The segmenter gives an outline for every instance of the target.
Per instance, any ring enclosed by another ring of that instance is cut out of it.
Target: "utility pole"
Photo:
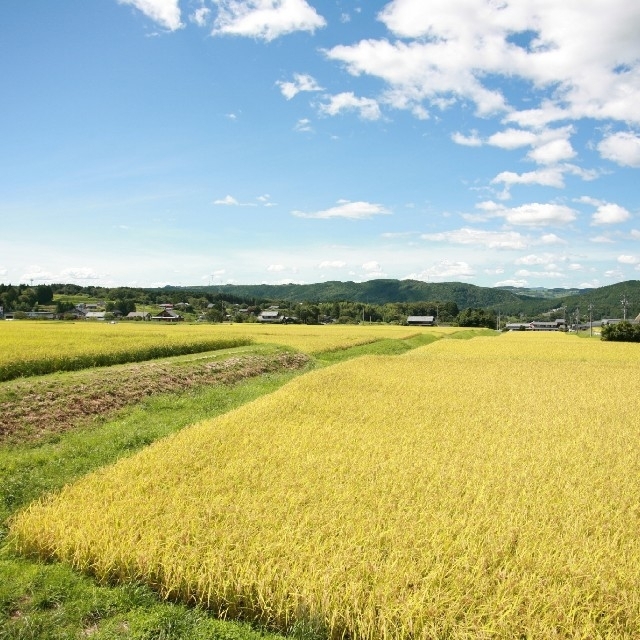
[[[592,319],[593,305],[591,302],[588,307],[589,313],[590,333],[591,338],[593,335]]]
[[[623,295],[621,302],[623,309],[623,320],[626,321],[627,316],[628,300],[626,296],[627,295]]]
[[[576,309],[576,334],[578,333],[579,327],[580,318],[580,314],[579,305]]]

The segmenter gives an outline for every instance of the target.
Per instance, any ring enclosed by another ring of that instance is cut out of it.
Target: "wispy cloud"
[[[327,103],[320,104],[319,108],[322,113],[333,116],[337,115],[345,111],[354,111],[358,113],[363,120],[377,120],[381,118],[381,111],[378,102],[374,99],[363,97],[356,97],[353,92],[344,92],[329,97]]]
[[[306,74],[294,73],[293,77],[293,81],[279,81],[275,84],[279,86],[282,93],[287,100],[291,99],[301,92],[315,92],[323,90],[323,89],[312,76]]]

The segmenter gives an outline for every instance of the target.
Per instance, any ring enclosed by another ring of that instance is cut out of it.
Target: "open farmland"
[[[275,392],[217,418],[192,426],[76,483],[18,515],[11,528],[12,545],[21,552],[65,561],[104,580],[143,580],[167,598],[206,605],[221,615],[263,622],[286,631],[302,621],[326,637],[387,638],[640,637],[640,487],[640,450],[637,346],[585,340],[559,334],[519,333],[467,341],[442,340],[399,357],[363,357],[302,375]]]
[[[308,353],[317,353],[334,349],[342,349],[387,338],[401,339],[416,334],[416,329],[411,327],[354,325],[346,326],[267,326],[249,323],[230,325],[172,325],[138,322],[106,323],[6,322],[0,324],[0,381],[21,377],[100,366],[143,361],[149,359],[210,351],[255,343],[271,343],[283,345]],[[445,335],[451,329],[434,329],[438,335]]]

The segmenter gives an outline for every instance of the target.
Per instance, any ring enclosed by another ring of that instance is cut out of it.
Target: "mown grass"
[[[162,601],[146,586],[135,584],[116,586],[98,585],[90,578],[79,575],[65,565],[39,562],[15,556],[4,543],[8,519],[22,508],[43,495],[57,490],[89,472],[132,454],[148,444],[203,419],[217,416],[274,391],[299,373],[295,372],[250,379],[232,386],[199,388],[185,393],[150,397],[134,407],[121,410],[114,418],[71,432],[51,435],[36,444],[15,444],[0,446],[0,640],[64,640],[89,637],[99,640],[127,639],[142,640],[252,640],[283,637],[241,623],[219,621],[202,610]],[[398,355],[442,337],[438,334],[419,332],[404,339],[386,339],[317,355],[318,364],[326,365],[364,355]],[[51,376],[53,386],[76,385],[98,371],[75,371]],[[171,358],[172,362],[188,364],[194,360],[216,361],[227,357],[227,352],[219,351]],[[289,637],[310,640],[320,637],[310,624],[301,623],[292,628]],[[282,349],[263,344],[234,349],[233,354],[274,353]],[[0,391],[0,401],[11,397],[13,383],[7,383]],[[117,377],[118,365],[110,368]]]

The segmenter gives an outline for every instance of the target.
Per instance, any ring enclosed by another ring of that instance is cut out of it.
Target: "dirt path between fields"
[[[232,384],[248,378],[270,373],[298,370],[309,364],[309,357],[304,354],[282,353],[273,355],[248,355],[232,357],[216,362],[148,362],[118,366],[117,370],[97,369],[82,373],[77,379],[61,382],[49,379],[29,378],[11,381],[2,391],[0,402],[0,443],[12,441],[36,441],[47,435],[66,431],[89,423],[98,416],[105,417],[124,407],[156,394],[186,391],[193,388],[216,384]]]

